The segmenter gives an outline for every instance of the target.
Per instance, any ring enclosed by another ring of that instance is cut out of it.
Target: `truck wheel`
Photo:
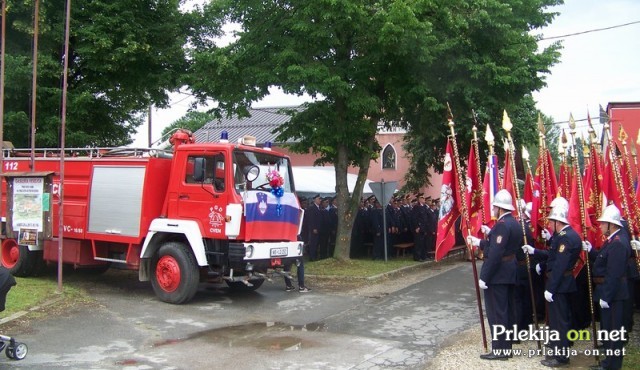
[[[175,304],[179,304],[187,302],[193,298],[197,291],[199,280],[199,270],[194,257],[190,250],[185,244],[177,242],[167,242],[161,246],[155,255],[152,262],[153,270],[151,283],[155,293],[159,299],[165,302]]]
[[[227,284],[232,291],[238,291],[243,292],[254,291],[258,289],[263,284],[264,280],[265,279],[251,279],[250,282],[253,286],[248,286],[242,282],[240,281],[226,281]]]
[[[41,251],[29,251],[27,246],[23,246],[18,244],[15,239],[6,239],[2,242],[1,247],[0,256],[2,265],[8,269],[12,275],[22,277],[30,276],[36,274],[38,270],[43,264]]]

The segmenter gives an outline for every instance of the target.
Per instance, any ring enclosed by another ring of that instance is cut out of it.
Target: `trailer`
[[[177,304],[188,302],[195,295],[199,283],[205,281],[225,281],[232,289],[253,290],[260,287],[270,271],[277,270],[303,256],[303,244],[298,239],[303,216],[295,191],[290,159],[268,148],[259,148],[249,136],[236,143],[195,143],[192,133],[181,129],[172,136],[173,151],[128,148],[98,149],[77,148],[65,150],[64,177],[60,187],[60,149],[21,150],[5,148],[2,176],[2,243],[0,247],[0,262],[18,277],[35,275],[43,264],[57,262],[61,254],[63,263],[79,268],[88,268],[103,271],[112,266],[138,270],[140,281],[150,281],[156,295],[161,301]],[[59,252],[59,204],[63,206],[62,227],[63,249]]]

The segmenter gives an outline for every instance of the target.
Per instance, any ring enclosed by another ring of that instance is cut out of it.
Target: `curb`
[[[46,301],[41,304],[32,307],[27,310],[19,311],[7,317],[0,319],[0,325],[1,325],[19,318],[29,313],[51,305],[57,303],[63,299],[62,295],[59,296]]]
[[[360,280],[374,282],[385,278],[389,278],[419,269],[428,268],[438,265],[440,262],[436,263],[435,260],[428,260],[428,261],[406,266],[393,270],[370,276],[350,276],[328,275],[319,275],[305,274],[305,279],[308,278],[318,280]],[[457,257],[464,257],[464,250],[460,251],[457,251],[445,257],[442,261],[449,261]]]

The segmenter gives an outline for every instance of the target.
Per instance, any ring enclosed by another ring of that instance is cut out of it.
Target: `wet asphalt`
[[[130,271],[112,270],[83,284],[96,302],[67,308],[59,314],[32,319],[25,327],[17,327],[9,334],[28,345],[29,353],[23,361],[0,359],[0,368],[23,369],[344,369],[424,369],[439,348],[451,337],[479,323],[470,263],[458,263],[435,274],[425,274],[423,278],[414,279],[403,288],[388,294],[354,294],[316,289],[309,293],[285,292],[281,277],[265,283],[258,291],[249,293],[232,293],[225,286],[203,285],[193,301],[185,305],[169,305],[156,299],[149,284],[138,282],[136,274]]]

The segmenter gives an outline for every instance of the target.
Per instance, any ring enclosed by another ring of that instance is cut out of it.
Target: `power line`
[[[583,31],[562,35],[556,36],[544,37],[538,40],[538,41],[558,39],[564,38],[581,35],[589,33],[604,31],[619,28],[628,26],[640,23],[640,20],[634,21],[622,24],[615,25],[607,27],[600,28]]]

